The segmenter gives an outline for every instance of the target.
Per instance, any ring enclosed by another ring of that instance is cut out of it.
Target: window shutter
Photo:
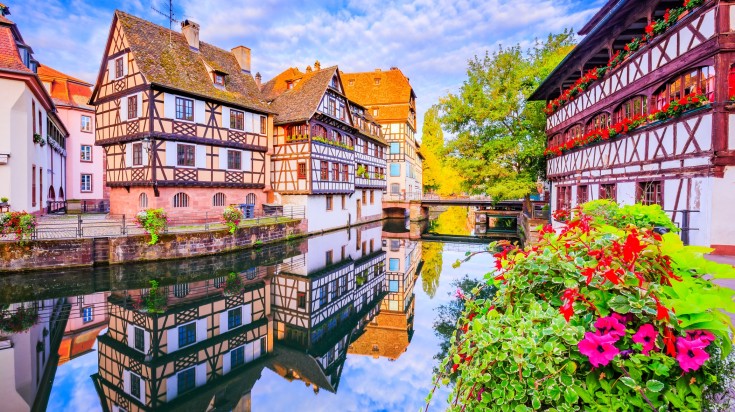
[[[124,388],[123,388],[125,393],[130,394],[130,371],[126,370],[123,370],[123,384]]]
[[[208,146],[205,146],[195,145],[195,166],[198,168],[206,168],[206,162],[207,152]]]
[[[243,305],[242,310],[243,310],[242,319],[242,324],[245,325],[250,324],[252,321],[252,311],[251,304],[245,304],[247,305]]]
[[[132,324],[128,324],[126,330],[127,339],[128,345],[129,347],[134,348],[134,327]]]
[[[207,364],[208,363],[204,362],[195,366],[195,383],[197,387],[202,386],[206,384],[207,378]]]
[[[220,329],[219,333],[222,334],[228,331],[228,326],[229,328],[228,321],[228,311],[225,311],[220,314]]]
[[[199,342],[203,340],[207,339],[207,319],[200,319],[196,321],[196,342]]]
[[[167,166],[176,166],[177,162],[177,143],[175,142],[168,141],[165,143],[166,163]]]
[[[125,155],[125,166],[128,167],[132,166],[132,143],[128,143],[126,144]]]
[[[244,150],[246,151],[242,151],[242,170],[245,171],[251,171],[252,165],[252,152],[248,150]]]
[[[220,169],[227,169],[228,163],[228,149],[222,148],[220,146],[219,151],[219,165]]]
[[[260,339],[259,339],[254,342],[253,343],[254,347],[253,354],[253,358],[256,359],[260,357],[261,355],[261,344]]]
[[[143,166],[147,166],[149,163],[149,154],[147,149],[146,151],[146,147],[144,142],[142,149],[142,160]],[[153,141],[151,141],[151,147],[156,143]]]
[[[174,328],[167,330],[167,353],[172,353],[178,350],[178,328]]]
[[[167,379],[166,383],[167,401],[170,401],[176,398],[178,394],[178,376],[179,375],[175,374]]]
[[[221,127],[228,128],[230,128],[230,108],[223,106],[222,107],[222,123]]]
[[[229,373],[231,366],[231,352],[227,351],[223,356],[223,374],[225,374]]]
[[[120,100],[121,101],[120,108],[120,119],[123,121],[128,120],[128,100],[127,96],[123,96]]]

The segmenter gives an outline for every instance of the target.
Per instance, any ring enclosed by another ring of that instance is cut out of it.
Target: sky
[[[266,81],[289,67],[303,69],[318,60],[326,67],[337,64],[344,72],[399,68],[410,80],[416,94],[420,128],[424,112],[441,97],[458,90],[466,77],[467,62],[474,57],[497,50],[499,46],[520,45],[530,48],[537,39],[567,28],[580,29],[607,0],[291,0],[174,0],[174,13],[177,20],[189,19],[199,23],[201,40],[228,50],[241,44],[252,49],[252,73],[260,72]],[[168,0],[2,0],[11,10],[10,18],[17,23],[26,43],[33,48],[35,57],[43,64],[92,83],[96,78],[114,10],[119,9],[167,27],[169,20],[151,8],[168,11]]]

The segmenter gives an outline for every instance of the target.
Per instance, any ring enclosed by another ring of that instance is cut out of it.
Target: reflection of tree
[[[456,329],[457,322],[465,307],[465,301],[455,296],[448,304],[439,306],[437,310],[436,318],[434,322],[435,335],[440,338],[440,352],[433,357],[440,361],[446,357],[450,344],[450,340]],[[464,295],[468,297],[472,296],[473,289],[485,283],[482,279],[473,279],[466,275],[462,278],[452,282],[452,290],[456,288],[462,291]],[[479,299],[486,299],[491,297],[495,293],[495,288],[486,285],[474,298]],[[436,366],[433,373],[437,373]]]
[[[468,207],[451,206],[437,218],[435,222],[432,222],[432,231],[438,234],[449,235],[470,235],[474,226],[468,219]]]
[[[430,298],[434,297],[437,288],[439,284],[439,280],[441,273],[443,261],[442,257],[443,249],[443,243],[437,242],[422,242],[422,255],[424,263],[421,275],[422,279],[422,287],[424,291]]]

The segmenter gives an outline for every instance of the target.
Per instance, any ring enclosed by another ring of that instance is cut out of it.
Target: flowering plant
[[[735,268],[710,262],[701,256],[709,249],[684,246],[675,233],[660,235],[653,230],[664,211],[640,205],[623,212],[611,204],[575,210],[565,227],[557,232],[549,226],[543,228],[539,244],[521,250],[504,241],[495,244],[495,272],[486,275],[487,285],[498,288],[492,299],[477,299],[464,295],[465,308],[437,379],[437,384],[447,384],[453,378],[457,381],[450,398],[454,410],[652,410],[711,409],[719,394],[726,394],[724,383],[733,372],[723,367],[731,348],[731,321],[720,309],[735,312],[732,292],[712,284],[705,276],[735,277]],[[626,213],[640,212],[640,216],[625,217]],[[605,214],[615,217],[608,222],[603,223]]]
[[[223,221],[229,228],[230,234],[234,234],[241,221],[243,217],[243,212],[239,209],[232,206],[229,206],[224,209],[223,214]]]
[[[562,209],[558,209],[553,212],[552,216],[554,220],[560,222],[564,222],[570,217],[570,213],[568,210]]]
[[[635,38],[625,45],[623,49],[616,51],[606,66],[598,67],[590,70],[567,89],[557,98],[548,103],[544,113],[551,115],[573,99],[597,80],[616,68],[644,45],[659,35],[663,33],[670,27],[675,24],[680,16],[687,12],[701,6],[705,0],[686,0],[682,7],[667,10],[662,18],[652,21],[645,29],[645,34],[640,38]],[[591,72],[595,74],[594,78],[590,76]]]
[[[21,333],[26,331],[32,327],[38,320],[38,310],[35,308],[27,308],[24,306],[20,306],[15,312],[4,310],[0,313],[0,331],[8,333]]]
[[[168,218],[166,212],[160,208],[158,209],[147,209],[138,213],[136,216],[136,223],[146,231],[151,237],[149,244],[152,245],[157,243],[160,233],[166,229],[168,225]]]
[[[227,296],[233,296],[238,295],[243,293],[244,287],[243,281],[241,277],[235,272],[230,273],[225,281],[223,288],[223,294]]]
[[[148,294],[140,297],[133,302],[133,307],[138,310],[149,313],[164,313],[167,306],[167,296],[166,291],[160,290],[158,282],[154,279],[149,281],[150,286]]]
[[[31,238],[37,225],[37,221],[35,216],[24,211],[8,212],[0,214],[0,227],[3,235],[14,234],[17,240],[22,244]]]

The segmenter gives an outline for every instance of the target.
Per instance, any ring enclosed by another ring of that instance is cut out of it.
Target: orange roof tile
[[[63,106],[77,107],[87,109],[94,109],[88,103],[92,93],[91,84],[60,72],[47,66],[40,66],[38,69],[38,75],[42,82],[51,84],[49,91],[56,105]]]
[[[33,73],[30,69],[24,65],[21,59],[12,30],[13,23],[3,17],[4,21],[0,21],[0,70],[8,70],[29,73]],[[5,21],[9,22],[9,25],[5,25]]]

